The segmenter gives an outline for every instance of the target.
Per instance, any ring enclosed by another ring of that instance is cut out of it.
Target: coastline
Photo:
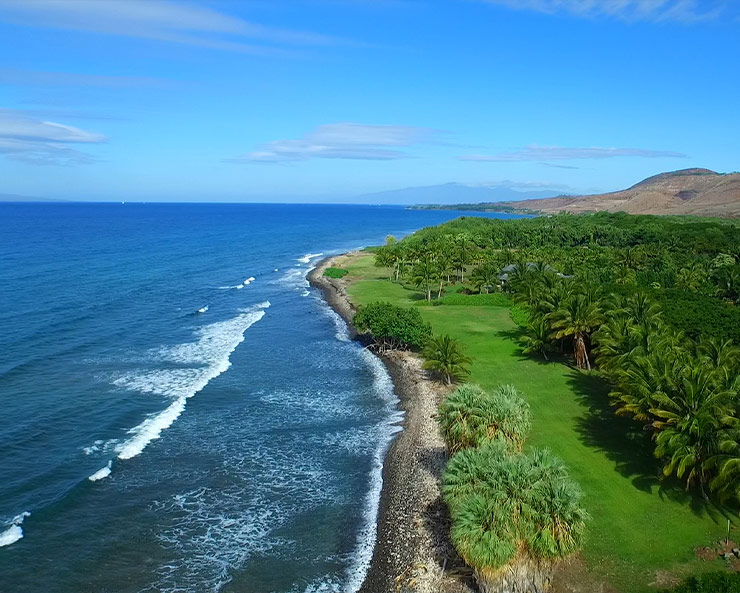
[[[467,573],[449,541],[449,520],[446,508],[441,498],[440,477],[446,462],[446,450],[435,419],[437,408],[449,389],[429,379],[421,366],[423,361],[412,352],[398,351],[379,355],[392,378],[396,394],[400,399],[400,407],[405,413],[403,428],[392,441],[383,463],[382,484],[377,522],[377,535],[370,565],[359,593],[389,593],[393,591],[416,591],[428,593],[464,593],[472,590],[459,578]],[[367,344],[368,340],[358,333],[352,324],[355,308],[348,297],[345,280],[324,277],[325,268],[332,266],[341,267],[341,262],[355,255],[351,253],[323,259],[308,274],[309,283],[320,291],[325,301],[346,322],[351,338]]]

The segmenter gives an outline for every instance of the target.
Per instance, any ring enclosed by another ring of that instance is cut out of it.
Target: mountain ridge
[[[632,214],[689,215],[716,217],[740,217],[740,173],[718,173],[708,169],[692,168],[658,174],[643,180],[624,190],[606,193],[580,196],[559,196],[550,198],[515,201],[502,201],[476,205],[474,210],[492,210],[503,209],[517,211],[539,212],[545,214],[553,214],[561,212],[582,213],[603,211],[616,212],[620,211]]]

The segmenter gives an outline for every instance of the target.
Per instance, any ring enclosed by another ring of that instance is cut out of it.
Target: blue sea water
[[[319,257],[382,241],[387,233],[399,235],[461,215],[450,211],[413,211],[391,206],[127,204],[0,204],[0,592],[5,593],[122,593],[187,592],[294,593],[355,591],[363,579],[372,551],[383,455],[401,420],[389,376],[377,359],[347,338],[345,328],[304,279]]]

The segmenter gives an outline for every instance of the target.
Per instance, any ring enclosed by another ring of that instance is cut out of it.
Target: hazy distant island
[[[400,241],[389,236],[385,245],[324,260],[309,277],[361,341],[376,352],[389,368],[405,411],[404,428],[386,457],[376,548],[362,593],[412,592],[457,593],[549,592],[727,592],[740,590],[740,552],[735,542],[740,491],[740,347],[740,226],[731,220],[646,216],[605,213],[507,220],[466,217],[424,229]],[[668,187],[679,178],[717,180],[714,173],[687,172],[652,178],[642,187]]]
[[[553,214],[559,212],[581,213],[605,211],[612,212],[622,211],[633,214],[688,215],[715,217],[740,217],[740,173],[721,174],[707,169],[693,168],[656,175],[640,182],[625,190],[610,193],[580,196],[562,195],[554,197],[539,197],[515,201],[507,200],[450,204],[434,204],[428,202],[415,208],[424,209],[448,209],[493,212],[513,212]]]

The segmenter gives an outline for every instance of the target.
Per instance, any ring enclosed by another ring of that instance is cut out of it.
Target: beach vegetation
[[[424,359],[423,368],[438,374],[445,384],[450,385],[459,382],[470,373],[469,366],[473,360],[465,354],[462,344],[456,339],[446,335],[435,336],[428,340],[422,352]]]
[[[601,213],[593,215],[561,215],[524,220],[494,220],[463,218],[421,231],[397,244],[408,262],[413,259],[410,243],[444,244],[463,231],[469,237],[465,282],[453,268],[440,297],[432,293],[432,306],[416,307],[436,333],[458,339],[472,359],[469,379],[488,391],[505,382],[521,390],[532,410],[532,431],[525,447],[549,448],[566,462],[574,479],[583,486],[583,504],[593,517],[582,555],[594,586],[642,593],[650,590],[658,572],[671,580],[723,566],[720,560],[699,558],[693,551],[725,537],[728,519],[735,525],[740,494],[739,373],[735,348],[740,342],[740,306],[727,273],[737,268],[740,254],[740,225],[739,221]],[[392,283],[373,270],[374,253],[352,262],[353,280],[347,291],[357,304],[386,299],[402,307],[426,303],[426,295],[410,281],[408,265]],[[592,303],[595,320],[581,334],[591,370],[578,368],[574,333],[558,337],[552,325],[579,294],[583,303]],[[482,295],[472,279],[478,266],[499,266],[500,287]],[[500,305],[474,302],[479,298],[505,296]]]
[[[452,518],[451,539],[460,556],[473,568],[480,590],[485,593],[544,591],[548,589],[558,562],[579,550],[585,538],[588,515],[581,503],[582,491],[570,477],[563,463],[546,449],[533,449],[525,454],[512,452],[501,442],[493,442],[458,452],[449,462],[443,478],[443,492]]]
[[[374,302],[360,307],[354,317],[353,323],[360,332],[369,332],[372,336],[375,346],[381,351],[401,349],[414,349],[418,350],[424,347],[432,336],[431,326],[421,318],[418,308],[400,307],[387,302]]]
[[[437,419],[448,450],[452,454],[469,447],[478,447],[491,440],[502,439],[509,448],[520,452],[531,425],[529,406],[512,385],[502,385],[490,391],[483,390],[480,386],[467,383],[460,386],[448,396],[439,408]]]

